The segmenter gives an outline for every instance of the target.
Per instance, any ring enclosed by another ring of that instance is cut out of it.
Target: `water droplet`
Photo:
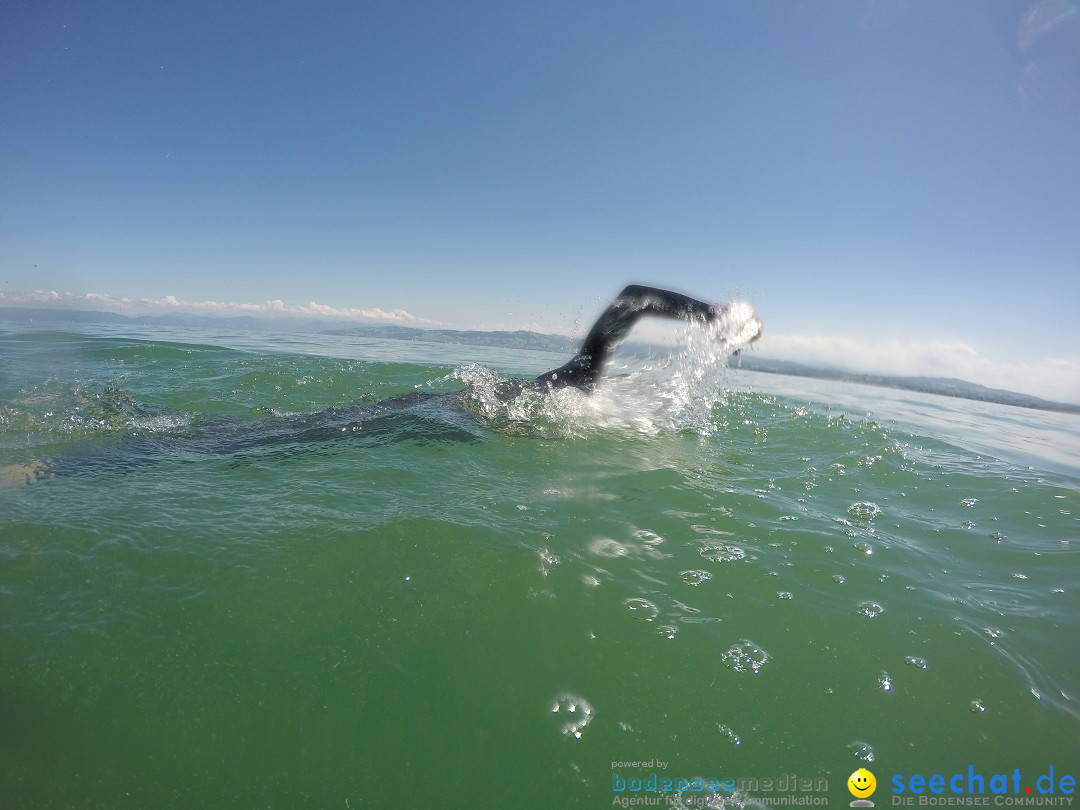
[[[543,576],[548,576],[551,568],[560,562],[559,558],[545,547],[538,552],[540,560],[540,570]]]
[[[659,609],[655,604],[644,598],[628,598],[623,602],[632,617],[646,621],[652,621],[659,615]]]
[[[741,739],[730,727],[718,723],[717,725],[722,737],[735,746],[741,745]]]
[[[594,719],[594,710],[587,700],[578,696],[568,693],[564,693],[553,701],[549,711],[555,716],[562,734],[580,739],[585,728]]]
[[[875,758],[875,754],[871,745],[865,741],[855,740],[848,744],[849,750],[855,758],[863,762],[872,763]]]
[[[722,655],[721,659],[727,667],[738,673],[749,673],[758,674],[763,666],[770,661],[770,655],[755,643],[749,640],[743,639],[733,645]]]
[[[709,784],[710,780],[700,776],[696,776],[685,780],[678,779],[679,788],[677,792],[665,798],[666,802],[664,806],[669,807],[673,810],[691,810],[697,808],[714,808],[738,810],[746,805],[748,797],[738,791],[727,793],[705,791],[705,786]]]
[[[871,601],[864,601],[859,603],[858,608],[858,612],[870,619],[876,618],[878,616],[884,611],[883,607],[878,603]]]
[[[680,573],[680,578],[688,585],[697,586],[713,578],[710,572],[703,570],[688,570]]]

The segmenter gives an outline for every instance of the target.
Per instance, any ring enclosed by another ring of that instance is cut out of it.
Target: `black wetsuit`
[[[578,353],[563,366],[540,375],[532,383],[532,388],[551,389],[571,386],[588,391],[592,389],[617,345],[641,317],[651,315],[690,321],[695,320],[708,321],[714,319],[720,310],[715,306],[675,292],[639,285],[628,285],[600,316],[586,336]]]

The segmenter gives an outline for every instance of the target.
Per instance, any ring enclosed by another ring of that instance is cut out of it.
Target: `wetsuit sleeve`
[[[577,355],[564,365],[537,377],[532,384],[537,388],[554,388],[572,386],[588,390],[594,385],[615,348],[640,318],[649,315],[686,320],[711,320],[718,310],[712,305],[675,292],[639,285],[628,285],[600,316],[587,335]]]

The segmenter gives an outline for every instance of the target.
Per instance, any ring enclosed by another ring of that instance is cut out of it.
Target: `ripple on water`
[[[623,603],[632,617],[644,621],[653,621],[659,614],[659,609],[655,604],[648,600],[643,598],[626,598]]]
[[[848,515],[852,523],[861,526],[867,526],[877,517],[882,513],[882,508],[873,502],[865,501],[861,501],[853,504],[847,510]]]
[[[714,562],[724,563],[737,561],[745,558],[746,554],[745,550],[737,546],[731,544],[715,541],[707,541],[700,546],[699,553],[704,559]]]
[[[554,700],[550,708],[551,714],[555,717],[561,731],[565,735],[580,739],[584,730],[591,722],[595,715],[593,708],[589,702],[580,696],[568,693],[564,693]]]
[[[616,558],[626,556],[630,553],[627,546],[613,539],[607,538],[598,538],[589,542],[588,549],[594,555],[610,558]]]
[[[763,666],[769,662],[771,657],[765,650],[752,641],[744,639],[732,645],[720,658],[728,668],[736,672],[758,674]]]
[[[638,529],[633,532],[634,537],[647,545],[654,546],[662,544],[665,542],[663,537],[656,533],[646,529]]]
[[[978,607],[991,611],[1000,616],[1010,615],[1036,617],[1046,615],[1050,612],[1031,591],[1030,587],[1025,584],[1025,580],[1015,577],[1017,584],[970,583],[966,586],[970,594],[969,601]]]

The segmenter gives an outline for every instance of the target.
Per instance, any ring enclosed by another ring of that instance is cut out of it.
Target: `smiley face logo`
[[[872,773],[864,768],[860,768],[849,776],[847,784],[852,795],[859,799],[865,799],[871,796],[874,792],[876,788],[876,779]]]

